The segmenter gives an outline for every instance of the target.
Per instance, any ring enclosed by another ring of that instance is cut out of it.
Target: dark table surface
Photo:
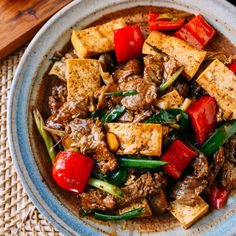
[[[236,0],[228,0],[229,2],[236,6]]]

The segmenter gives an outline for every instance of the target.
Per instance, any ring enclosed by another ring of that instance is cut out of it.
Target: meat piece
[[[89,155],[93,155],[95,162],[95,166],[101,173],[105,174],[109,171],[114,171],[117,167],[117,161],[114,155],[109,150],[105,141],[105,136],[102,130],[102,123],[98,120],[94,121],[93,119],[82,119],[76,118],[67,125],[65,129],[65,133],[62,140],[63,146],[68,149],[71,148],[77,148],[82,154]]]
[[[144,121],[146,119],[152,115],[152,111],[150,110],[148,110],[144,111],[146,110],[142,111],[138,113],[135,114],[133,121],[133,123],[140,123]]]
[[[225,155],[224,148],[222,147],[220,147],[218,151],[214,154],[212,163],[210,164],[208,178],[208,183],[206,189],[204,191],[208,194],[210,193],[210,189],[211,185],[215,179],[223,165],[224,165],[225,159]]]
[[[125,111],[125,113],[117,119],[117,122],[125,123],[128,122],[132,122],[134,118],[132,112],[130,111]]]
[[[234,135],[225,145],[225,154],[228,160],[234,163],[235,165],[236,163],[236,135]]]
[[[236,161],[235,163],[236,154],[235,156],[236,150],[236,135],[234,135],[225,146],[225,152],[226,160],[224,164],[221,172],[219,178],[220,184],[228,190],[231,190],[236,188]]]
[[[118,205],[121,207],[128,205],[133,202],[140,198],[143,198],[149,196],[147,195],[151,195],[155,196],[159,195],[162,190],[163,186],[164,186],[165,180],[162,174],[160,173],[155,173],[153,177],[150,173],[146,173],[140,176],[140,177],[130,184],[122,188],[123,192],[125,193],[125,197],[121,199],[118,199]]]
[[[199,194],[204,190],[207,185],[208,181],[208,175],[209,169],[208,162],[206,158],[202,153],[198,152],[198,155],[194,160],[191,165],[193,168],[193,173],[188,175],[181,180],[178,181],[174,186],[172,190],[171,196],[173,197],[181,203],[187,205],[192,206],[194,205]]]
[[[62,85],[56,86],[55,85],[52,89],[51,96],[49,96],[49,107],[52,115],[54,115],[57,111],[63,104],[65,101],[66,103],[67,91],[66,86],[61,84]]]
[[[144,57],[144,79],[147,80],[154,82],[158,87],[163,81],[164,62],[164,58],[159,54],[155,54],[157,55],[148,55]]]
[[[167,56],[163,56],[160,54],[156,54],[154,55],[148,55],[144,57],[144,79],[148,80],[153,82],[158,86],[165,81],[171,77],[172,75],[180,66],[176,59],[172,58],[168,58]]]
[[[138,111],[145,109],[148,109],[155,101],[157,97],[157,89],[154,83],[150,83],[146,81],[142,78],[138,78],[127,82],[123,82],[119,84],[119,91],[136,90],[138,93],[136,95],[132,95],[123,97],[121,101],[121,104],[129,110]]]
[[[46,126],[50,128],[57,129],[64,129],[68,122],[76,117],[85,118],[87,117],[88,113],[88,98],[80,96],[79,96],[74,100],[68,101],[64,103],[63,104],[60,108],[55,111],[53,115],[49,117],[46,123]]]
[[[113,153],[111,153],[107,146],[103,144],[102,144],[97,147],[94,155],[93,156],[95,160],[95,168],[99,170],[100,172],[105,174],[109,171],[112,171],[116,169],[118,165],[117,162],[117,161]]]
[[[174,87],[175,87],[175,88],[181,96],[186,97],[190,96],[189,95],[189,87],[186,81],[180,79],[176,80]]]
[[[100,121],[98,120],[94,121],[93,119],[82,119],[76,118],[67,125],[65,129],[65,134],[62,140],[63,146],[66,148],[78,148],[82,154],[88,155],[93,154],[94,154],[96,149],[101,145],[105,145],[105,137],[102,131],[102,125]]]
[[[227,189],[227,190],[231,190],[236,188],[236,168],[235,164],[227,160],[226,160],[223,166],[222,171],[220,174],[220,178],[219,179],[221,186]]]
[[[110,194],[103,191],[99,189],[87,189],[84,193],[80,195],[82,209],[94,210],[98,210],[105,211],[113,209],[116,205],[116,198]]]
[[[142,75],[142,67],[139,60],[137,59],[131,59],[122,67],[117,69],[113,74],[113,78],[115,82],[120,83],[128,80],[126,79],[132,75]]]

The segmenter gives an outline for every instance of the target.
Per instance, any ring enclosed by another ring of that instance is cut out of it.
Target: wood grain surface
[[[60,9],[67,4],[73,0],[14,0],[1,0],[0,3],[0,58],[5,56],[12,52],[26,42],[31,39],[47,19]]]

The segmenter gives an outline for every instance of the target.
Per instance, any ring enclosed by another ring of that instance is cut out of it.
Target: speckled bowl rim
[[[91,0],[79,1],[74,1],[65,7],[56,14],[44,25],[31,42],[24,54],[18,66],[12,85],[8,102],[8,110],[7,119],[8,123],[7,127],[8,131],[8,139],[10,150],[17,173],[25,189],[33,202],[40,211],[59,231],[65,235],[101,235],[101,232],[95,231],[89,227],[82,224],[79,220],[68,213],[64,209],[42,182],[37,169],[34,164],[30,149],[27,144],[29,143],[28,136],[27,122],[28,104],[29,103],[27,93],[30,89],[31,82],[27,81],[31,71],[29,59],[32,58],[32,53],[38,54],[32,51],[38,43],[40,49],[40,38],[46,34],[48,29],[54,25],[58,21],[65,17],[65,13],[72,11],[75,6],[80,5],[84,7],[90,6],[92,8],[100,7],[106,3],[111,4],[125,1],[123,0],[112,1],[106,0],[98,2]],[[179,3],[189,4],[196,8],[198,8],[201,3],[206,11],[209,10],[214,9],[215,13],[222,14],[227,13],[227,18],[223,21],[226,23],[225,26],[230,28],[230,32],[225,34],[236,46],[236,24],[233,20],[236,15],[236,8],[229,3],[222,0],[214,0],[196,1],[193,3],[189,0],[180,0]],[[231,235],[236,234],[236,230],[234,224],[236,221],[236,212],[218,225],[204,233],[201,235]],[[145,5],[152,5],[156,1],[148,0]],[[138,4],[145,1],[133,1]],[[224,29],[223,26],[219,26],[219,30]],[[169,2],[177,2],[173,0],[169,0]],[[35,78],[31,77],[31,81]]]

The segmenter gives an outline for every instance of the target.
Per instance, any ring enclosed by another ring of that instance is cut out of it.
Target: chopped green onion
[[[104,123],[110,122],[112,121],[119,117],[125,112],[126,108],[122,106],[119,106],[111,110],[102,117],[101,120]]]
[[[118,161],[120,166],[126,167],[130,167],[147,168],[155,168],[169,164],[168,163],[168,162],[157,160],[137,159],[139,158],[120,158]]]
[[[136,95],[137,93],[137,91],[135,90],[130,90],[126,91],[117,91],[113,92],[105,93],[106,96],[121,96]]]
[[[120,215],[111,215],[103,214],[98,212],[94,212],[93,217],[94,215],[94,218],[101,220],[124,220],[136,217],[141,215],[145,213],[145,208],[137,208],[139,209],[135,209],[127,212]]]

